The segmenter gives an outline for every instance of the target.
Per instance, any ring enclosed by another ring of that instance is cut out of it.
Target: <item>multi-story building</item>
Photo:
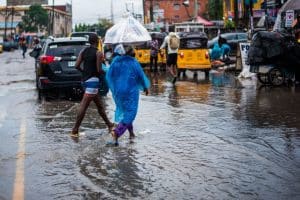
[[[206,15],[206,7],[208,0],[188,0],[190,1],[184,0],[144,0],[144,15],[145,23],[148,24],[152,22],[161,26],[165,24],[171,24],[185,21],[189,21],[196,18],[199,14],[201,16]]]
[[[67,36],[72,30],[72,9],[70,3],[62,6],[42,5],[43,8],[47,11],[49,18],[49,22],[48,26],[45,30],[41,30],[41,34],[45,35],[62,36]],[[22,23],[22,18],[29,9],[30,5],[18,5],[16,6],[0,6],[0,35],[5,37],[11,35],[20,34],[20,30],[18,26],[21,21]]]
[[[44,5],[42,4],[46,5],[48,4],[48,0],[6,0],[7,4],[7,6],[11,6],[24,5],[30,5],[37,4]]]

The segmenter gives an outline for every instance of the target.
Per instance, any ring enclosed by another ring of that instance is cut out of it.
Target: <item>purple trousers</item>
[[[121,137],[126,131],[127,129],[129,132],[133,132],[133,127],[132,123],[128,124],[123,123],[119,123],[115,129],[114,130],[117,136],[117,137]]]

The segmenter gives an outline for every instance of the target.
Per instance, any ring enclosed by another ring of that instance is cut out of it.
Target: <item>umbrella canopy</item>
[[[197,16],[196,22],[201,23],[206,26],[213,26],[214,24],[214,23],[207,20],[199,16]]]
[[[105,35],[105,38],[104,43],[107,44],[131,44],[135,45],[143,43],[151,40],[151,37],[146,28],[138,21],[131,16],[129,15],[121,20],[121,21],[113,26],[109,29],[107,31]]]

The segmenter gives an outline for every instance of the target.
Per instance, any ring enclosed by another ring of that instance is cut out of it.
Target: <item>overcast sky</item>
[[[115,22],[122,17],[122,16],[126,11],[126,3],[131,12],[133,11],[137,14],[142,14],[142,0],[54,0],[54,5],[63,5],[66,3],[73,3],[73,24],[83,23],[92,24],[96,22],[98,18],[111,18],[111,1],[113,1],[113,10]],[[5,5],[7,1],[3,0],[0,0],[0,5]],[[52,5],[53,0],[48,0],[49,4]]]
[[[142,0],[87,0],[54,0],[55,4],[55,5],[64,4],[67,2],[70,3],[72,2],[73,6],[73,23],[96,23],[98,18],[111,18],[111,2],[113,2],[113,12],[115,20],[122,17],[122,16],[126,11],[126,2],[128,8],[135,13],[140,14],[142,14]],[[52,5],[53,0],[48,0],[50,5]]]

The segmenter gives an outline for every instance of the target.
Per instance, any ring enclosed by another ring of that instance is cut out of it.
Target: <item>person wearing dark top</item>
[[[79,128],[82,121],[85,115],[87,109],[91,101],[94,101],[97,107],[98,112],[104,121],[107,126],[108,126],[109,132],[113,129],[114,125],[108,118],[106,114],[102,100],[98,93],[99,89],[99,75],[105,73],[100,66],[104,58],[102,52],[98,51],[97,47],[99,40],[97,36],[91,35],[89,38],[90,47],[83,49],[80,53],[76,61],[75,65],[78,70],[82,72],[82,79],[85,90],[83,97],[81,101],[75,124],[72,130],[71,135],[73,137],[79,137]],[[83,62],[83,68],[80,67]]]
[[[152,71],[157,72],[157,67],[158,57],[159,45],[158,40],[155,38],[155,34],[151,34],[152,40],[150,42],[150,71],[152,72],[154,72]],[[154,67],[153,66],[154,63]],[[152,69],[154,68],[154,70]]]

